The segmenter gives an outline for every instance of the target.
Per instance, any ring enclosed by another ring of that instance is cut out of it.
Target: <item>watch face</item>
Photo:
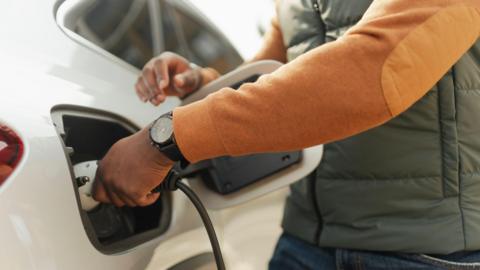
[[[151,136],[153,141],[159,144],[162,144],[168,141],[171,137],[173,133],[173,122],[171,118],[167,117],[162,117],[157,120],[154,124],[151,129]]]

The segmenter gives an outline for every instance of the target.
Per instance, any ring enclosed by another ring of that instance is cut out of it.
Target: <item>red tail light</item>
[[[24,148],[23,143],[18,135],[5,125],[0,124],[0,185],[4,182],[13,171],[18,164],[22,157]]]

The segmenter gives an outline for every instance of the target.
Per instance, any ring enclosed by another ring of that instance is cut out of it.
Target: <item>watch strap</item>
[[[155,144],[156,147],[166,156],[170,159],[174,161],[179,161],[184,158],[174,139],[172,139],[169,144],[164,145],[160,146],[162,145]]]

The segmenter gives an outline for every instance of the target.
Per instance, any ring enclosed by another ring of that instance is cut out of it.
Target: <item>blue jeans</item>
[[[405,270],[447,270],[480,269],[480,251],[470,252],[459,252],[447,255],[437,255],[433,256],[420,254],[411,254],[387,252],[375,252],[330,248],[319,248],[287,234],[283,234],[278,241],[274,254],[269,264],[269,270],[328,270],[332,269],[343,270],[378,270],[382,269]]]

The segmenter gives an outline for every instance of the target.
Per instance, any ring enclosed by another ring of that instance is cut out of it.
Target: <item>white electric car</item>
[[[131,134],[176,106],[195,101],[224,86],[233,86],[246,79],[250,80],[275,69],[278,63],[266,62],[243,67],[207,86],[184,101],[172,97],[159,107],[141,103],[135,95],[133,87],[141,66],[154,55],[166,50],[178,52],[200,65],[211,66],[225,73],[242,63],[242,59],[216,27],[185,1],[149,0],[23,0],[2,2],[0,21],[0,269],[10,270],[23,269],[61,270],[90,269],[124,270],[143,269],[216,269],[211,248],[203,225],[190,201],[181,192],[165,192],[155,204],[142,208],[119,208],[105,204],[85,206],[84,199],[88,200],[88,191],[82,190],[94,170],[85,162],[99,160],[116,140]],[[208,209],[218,235],[228,269],[265,269],[279,233],[283,202],[288,190],[288,184],[303,177],[317,166],[321,158],[321,146],[292,153],[235,158],[207,161],[185,180],[200,197]],[[222,186],[224,179],[238,179],[242,180]],[[229,167],[230,163],[241,164],[241,171]],[[265,171],[264,161],[275,166]]]

